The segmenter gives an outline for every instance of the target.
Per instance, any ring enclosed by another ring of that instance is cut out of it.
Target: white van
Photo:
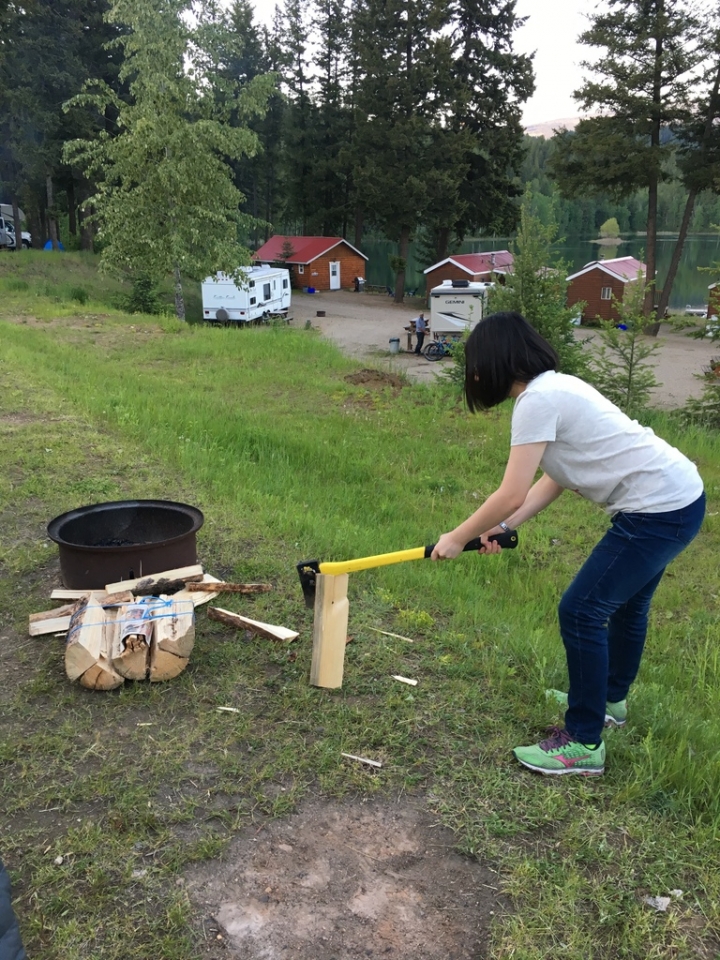
[[[461,334],[466,330],[472,330],[486,313],[488,292],[495,284],[491,282],[479,282],[463,280],[445,280],[441,285],[432,288],[430,295],[430,329],[433,337]]]
[[[264,265],[243,269],[244,280],[239,287],[229,275],[219,273],[207,279],[201,284],[203,320],[210,323],[233,324],[244,324],[268,319],[272,317],[287,316],[291,302],[290,270],[283,268],[276,268]]]

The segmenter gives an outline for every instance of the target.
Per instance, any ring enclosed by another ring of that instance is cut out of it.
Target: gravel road
[[[323,292],[310,295],[293,291],[293,325],[302,326],[308,321],[349,355],[380,369],[405,374],[411,380],[428,381],[435,377],[447,361],[431,362],[406,351],[406,334],[404,328],[422,310],[429,314],[423,300],[411,299],[402,305],[395,304],[389,296],[343,291]],[[713,344],[706,340],[696,340],[671,330],[670,325],[662,324],[658,336],[659,350],[653,359],[656,377],[662,385],[653,391],[653,405],[662,408],[675,408],[683,405],[690,396],[699,396],[702,390],[701,382],[695,378],[715,355],[720,355],[720,344]],[[401,353],[394,355],[390,354],[389,342],[391,338],[400,338]],[[579,337],[592,335],[592,329],[578,331]],[[317,311],[325,311],[325,317],[317,317]]]

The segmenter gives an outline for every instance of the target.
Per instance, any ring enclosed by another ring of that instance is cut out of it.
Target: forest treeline
[[[638,189],[628,197],[618,200],[606,194],[571,198],[563,197],[553,176],[550,160],[555,150],[555,138],[525,136],[524,140],[525,156],[520,171],[522,182],[530,185],[535,201],[536,209],[545,223],[554,217],[561,237],[597,237],[600,226],[612,217],[617,220],[621,234],[644,233],[646,228],[648,201],[647,189]],[[658,189],[658,232],[673,234],[679,232],[688,192],[680,181],[661,182]],[[690,233],[716,233],[720,224],[720,196],[712,190],[707,189],[698,196],[690,225]]]
[[[70,244],[89,248],[99,240],[106,263],[123,272],[198,276],[240,264],[272,233],[342,235],[359,247],[370,232],[397,242],[395,293],[401,297],[409,241],[419,237],[429,259],[441,259],[466,237],[511,234],[516,228],[526,184],[530,182],[540,215],[567,236],[593,234],[606,219],[616,218],[622,231],[647,233],[648,312],[670,293],[672,276],[655,304],[655,237],[660,230],[679,231],[678,257],[687,231],[709,229],[720,220],[720,38],[717,4],[701,11],[694,0],[600,0],[579,40],[598,56],[576,95],[587,118],[548,141],[523,136],[522,107],[534,91],[533,59],[514,49],[520,19],[512,0],[282,0],[269,27],[257,24],[250,0],[0,0],[0,188],[3,200],[25,210],[35,241],[57,243],[60,222]]]

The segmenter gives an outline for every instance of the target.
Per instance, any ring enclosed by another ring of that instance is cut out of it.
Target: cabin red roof
[[[598,269],[624,282],[636,280],[639,273],[646,276],[646,265],[633,257],[627,257],[592,261],[587,264],[579,271],[567,277],[566,281],[570,281],[593,270]]]
[[[340,244],[345,244],[355,253],[367,260],[368,258],[345,240],[339,237],[319,237],[287,236],[276,235],[271,238],[253,254],[252,260],[271,262],[284,261],[290,264],[307,264],[327,253]],[[291,256],[283,257],[283,249],[288,242],[292,250]]]
[[[494,251],[454,255],[443,260],[424,270],[425,275],[447,264],[452,264],[471,275],[486,274],[494,272],[501,273],[511,272],[514,260],[512,254],[506,250]]]

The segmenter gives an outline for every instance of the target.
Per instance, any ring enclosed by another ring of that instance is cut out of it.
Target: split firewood
[[[190,583],[188,583],[185,589],[173,595],[173,599],[177,601],[183,600],[187,600],[191,601],[194,607],[205,604],[216,598],[219,594],[212,589],[212,585],[220,583],[218,579],[208,574],[204,574],[201,581],[192,581],[192,583],[202,583],[211,587],[211,592],[190,591]]]
[[[201,565],[196,564],[191,566],[156,573],[150,576],[140,577],[133,580],[122,581],[106,585],[105,590],[109,594],[130,589],[137,597],[139,590],[145,595],[162,592],[156,589],[158,584],[172,584],[177,581],[185,582],[202,579],[203,569]],[[150,590],[150,594],[145,594],[145,590]]]
[[[292,641],[298,637],[299,633],[286,628],[253,620],[221,608],[212,607],[207,610],[209,618],[238,629],[245,629],[271,640]]]
[[[273,589],[271,584],[253,583],[232,583],[219,581],[217,582],[190,582],[186,585],[189,592],[204,592],[254,594],[270,592]]]
[[[147,678],[149,669],[149,656],[153,624],[151,617],[151,610],[147,604],[131,605],[118,608],[115,612],[114,628],[110,644],[112,665],[115,671],[127,679],[140,680]],[[113,612],[107,610],[109,621]]]
[[[99,691],[106,691],[116,688],[124,683],[124,678],[115,672],[107,661],[103,659],[97,662],[82,674],[79,679],[80,683],[87,688]]]
[[[167,602],[152,608],[153,635],[152,641],[159,649],[185,659],[189,658],[194,646],[195,632],[195,620],[194,607],[191,601],[178,600],[177,595]]]
[[[29,615],[29,636],[33,637],[67,631],[71,618],[80,605],[84,605],[84,598],[71,603],[46,611]]]
[[[135,598],[134,594],[130,591],[124,591],[106,595],[98,598],[104,607],[109,607],[124,604],[133,603]]]
[[[67,676],[72,680],[78,679],[102,658],[106,660],[105,627],[105,612],[100,602],[91,596],[85,601],[79,601],[80,605],[70,618],[65,653],[65,665]]]
[[[184,671],[188,663],[188,658],[178,656],[166,650],[159,648],[154,642],[151,647],[150,656],[150,666],[149,679],[153,682],[166,681],[174,678]]]

